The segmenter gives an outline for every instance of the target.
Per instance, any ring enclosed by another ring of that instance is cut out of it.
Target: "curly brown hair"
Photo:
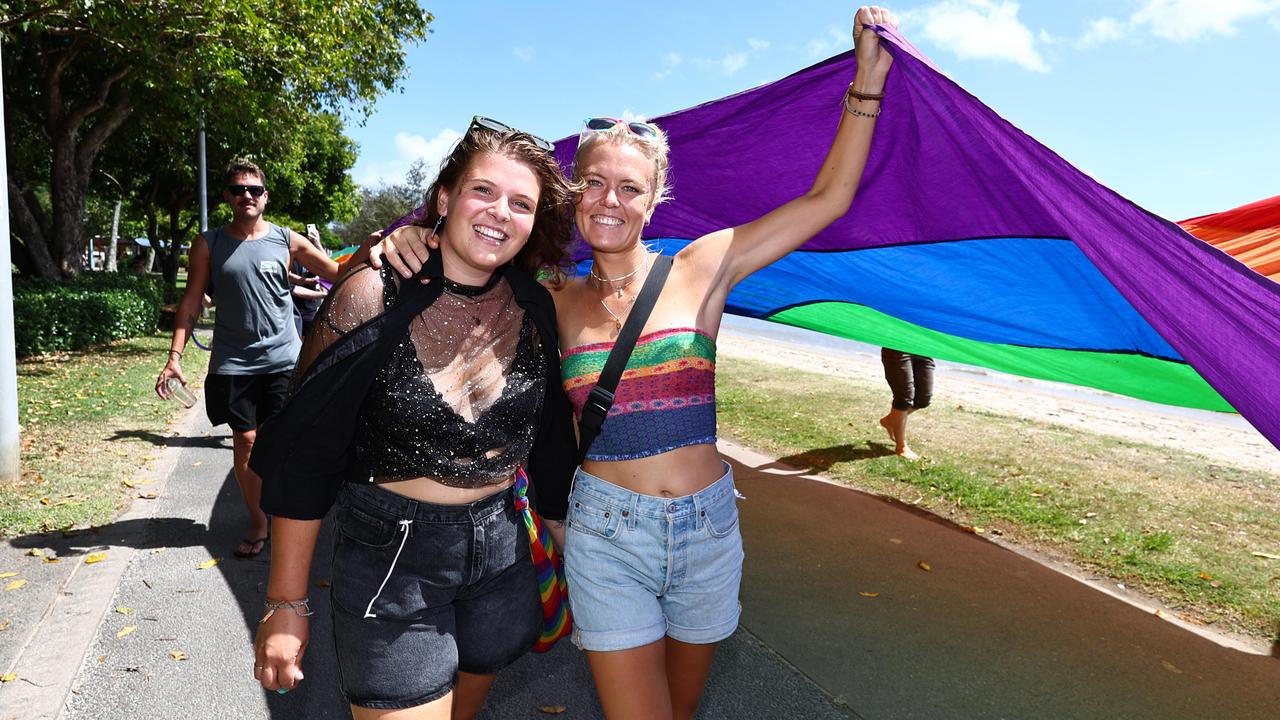
[[[570,201],[574,190],[553,155],[537,145],[529,134],[514,130],[499,132],[483,128],[474,128],[462,138],[442,164],[439,174],[426,193],[423,217],[413,224],[432,229],[440,216],[437,205],[440,187],[457,190],[462,177],[476,159],[486,154],[498,155],[520,162],[531,169],[539,180],[540,194],[530,238],[513,260],[514,266],[555,287],[561,286],[572,271],[569,248],[573,225]]]

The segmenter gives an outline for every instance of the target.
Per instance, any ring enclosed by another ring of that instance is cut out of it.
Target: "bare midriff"
[[[441,505],[466,505],[491,496],[512,487],[515,478],[510,478],[500,483],[473,488],[462,488],[446,485],[433,478],[427,477],[378,482],[380,487],[411,499]]]
[[[639,494],[663,497],[679,497],[695,493],[709,486],[724,475],[724,466],[714,444],[700,444],[678,448],[661,454],[630,460],[612,461],[584,460],[582,466],[586,472]]]

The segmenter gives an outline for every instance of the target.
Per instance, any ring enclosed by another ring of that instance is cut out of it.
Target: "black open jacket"
[[[411,320],[440,297],[443,283],[433,281],[425,286],[416,280],[402,282],[396,303],[334,342],[317,356],[280,412],[264,422],[258,431],[249,465],[263,480],[261,507],[269,515],[308,520],[324,518],[344,482],[368,482],[369,474],[356,458],[354,435],[358,414],[374,377],[407,332]],[[563,520],[567,512],[567,495],[576,466],[577,450],[571,409],[560,379],[559,346],[553,299],[545,288],[527,274],[507,264],[498,271],[511,286],[516,301],[532,319],[539,334],[541,350],[546,357],[546,384],[540,423],[526,467],[532,486],[531,499],[539,514],[548,519]],[[436,280],[444,276],[439,252],[433,252],[419,276]]]

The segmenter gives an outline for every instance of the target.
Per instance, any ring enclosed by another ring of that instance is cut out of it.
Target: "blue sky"
[[[901,16],[901,31],[953,79],[1007,119],[1098,180],[1151,211],[1173,220],[1219,211],[1280,193],[1280,0],[1026,0],[943,0],[889,6]],[[590,2],[528,2],[446,0],[423,4],[437,16],[429,40],[409,50],[410,74],[401,92],[382,97],[365,123],[349,122],[348,133],[362,150],[352,176],[362,185],[399,181],[414,157],[437,163],[474,114],[487,115],[550,139],[573,134],[586,116],[631,114],[651,118],[769,82],[851,47],[850,25],[856,5],[829,0]]]

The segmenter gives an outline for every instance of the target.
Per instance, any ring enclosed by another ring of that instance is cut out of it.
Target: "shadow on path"
[[[894,449],[885,443],[869,441],[862,445],[846,444],[809,450],[793,455],[780,458],[777,461],[756,469],[763,470],[782,470],[793,474],[799,471],[806,473],[824,473],[836,464],[842,462],[853,462],[894,455]]]
[[[103,440],[112,441],[128,439],[139,439],[158,447],[193,447],[217,449],[221,448],[232,449],[230,435],[214,435],[193,437],[181,436],[167,436],[144,430],[119,430]]]

